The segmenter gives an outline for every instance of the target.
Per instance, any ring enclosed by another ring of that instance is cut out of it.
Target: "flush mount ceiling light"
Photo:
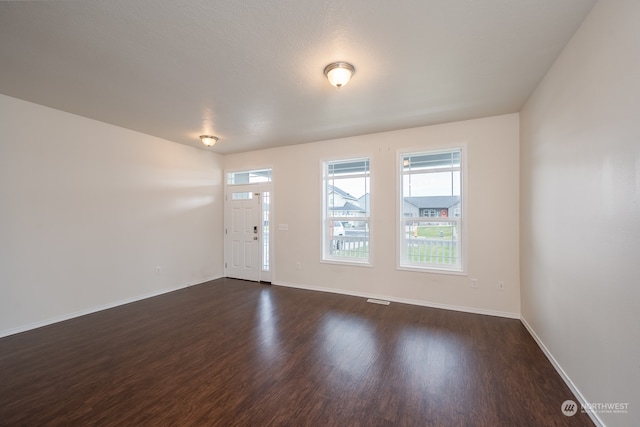
[[[344,62],[337,62],[329,64],[325,67],[324,72],[325,75],[331,84],[336,87],[340,88],[346,85],[355,72],[354,66],[348,63]]]
[[[219,138],[215,136],[205,135],[201,135],[200,138],[203,143],[207,146],[209,147],[213,146],[217,142]]]

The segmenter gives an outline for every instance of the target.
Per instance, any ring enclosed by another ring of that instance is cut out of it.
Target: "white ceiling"
[[[95,0],[91,1],[0,2],[0,93],[41,104],[170,140],[203,148],[198,136],[206,132],[220,137],[219,143],[209,150],[223,154],[517,112],[594,4],[595,0],[282,0],[278,1],[252,0]],[[351,84],[339,90],[329,85],[323,74],[324,66],[333,61],[348,61],[357,68]]]

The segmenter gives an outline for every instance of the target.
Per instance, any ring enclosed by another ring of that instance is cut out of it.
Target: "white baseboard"
[[[408,299],[391,296],[332,288],[302,285],[279,281],[271,283],[274,285],[302,289],[339,294],[367,298],[371,298],[388,301],[413,305],[457,311],[485,315],[515,319],[520,319],[520,314],[471,307],[451,305],[419,300]]]
[[[578,403],[583,407],[586,407],[588,402],[577,387],[571,380],[570,378],[555,358],[523,316],[521,316],[520,319],[522,323],[541,349],[547,358],[551,363],[560,376],[579,401]],[[599,418],[597,414],[591,411],[587,411],[587,413],[596,426],[601,427],[605,427],[604,422]]]
[[[184,284],[175,288],[161,290],[109,303],[62,315],[10,329],[0,331],[0,338],[5,337],[56,323],[93,313],[153,297],[179,290],[192,286],[221,278],[222,276],[215,276],[197,282]]]

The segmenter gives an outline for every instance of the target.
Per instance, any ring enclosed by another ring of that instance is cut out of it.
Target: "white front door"
[[[261,258],[260,254],[261,246],[261,193],[253,191],[249,188],[234,187],[227,195],[226,205],[225,256],[226,276],[245,280],[260,281],[261,265]]]

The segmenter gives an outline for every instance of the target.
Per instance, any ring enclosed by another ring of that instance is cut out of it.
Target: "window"
[[[262,169],[260,170],[253,170],[249,171],[233,172],[227,173],[227,185],[251,184],[260,183],[271,182],[271,169]]]
[[[262,271],[270,271],[270,191],[266,191],[262,193],[263,200],[262,201],[262,216],[263,222],[262,227]]]
[[[438,213],[436,209],[430,208],[424,208],[420,209],[420,217],[437,217],[438,215]]]
[[[370,261],[370,162],[369,158],[359,158],[346,160],[323,162],[323,259],[333,261],[362,263],[367,265]]]
[[[249,200],[253,198],[253,192],[249,191],[251,192],[232,192],[232,200]]]
[[[462,149],[455,150],[405,153],[400,156],[401,184],[400,217],[400,267],[457,271],[462,271],[462,245],[461,236],[462,206]]]

